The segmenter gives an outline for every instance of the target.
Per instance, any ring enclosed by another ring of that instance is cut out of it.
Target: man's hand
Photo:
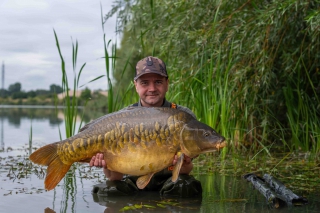
[[[193,167],[192,159],[189,156],[185,155],[184,155],[184,161],[181,167],[179,174],[188,174],[192,171]],[[176,154],[173,160],[173,165],[175,165],[177,163],[178,157]]]
[[[108,169],[107,168],[106,163],[104,159],[104,155],[101,153],[97,153],[95,157],[94,155],[90,161],[89,165],[91,166],[102,167],[103,169],[103,171],[107,178],[112,181],[117,180],[121,180],[123,178],[123,174],[118,172],[112,171],[111,171]]]

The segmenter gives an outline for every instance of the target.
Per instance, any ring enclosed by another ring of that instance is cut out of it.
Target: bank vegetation
[[[115,110],[138,100],[132,82],[136,62],[142,58],[149,55],[160,57],[166,62],[170,81],[170,88],[166,99],[191,108],[200,120],[208,124],[224,135],[235,150],[241,149],[268,150],[279,145],[282,149],[308,151],[319,154],[320,148],[320,9],[320,0],[302,0],[298,1],[288,0],[262,0],[226,1],[206,0],[202,1],[174,0],[153,1],[149,0],[119,0],[114,3],[113,9],[104,17],[104,21],[117,14],[117,30],[122,34],[121,45],[111,55],[107,55],[115,64],[113,75],[116,81],[113,85],[113,105]]]

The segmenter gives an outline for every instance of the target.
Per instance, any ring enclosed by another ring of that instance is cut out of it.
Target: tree
[[[81,93],[80,98],[83,100],[87,100],[91,98],[91,90],[90,89],[86,87]]]
[[[26,93],[27,95],[27,97],[33,97],[31,98],[36,97],[36,95],[37,95],[35,91],[32,90]]]
[[[12,94],[12,98],[15,99],[22,99],[27,98],[27,93],[26,93],[22,91],[18,91],[20,92],[15,92]]]
[[[21,83],[17,82],[16,83],[9,85],[8,91],[11,93],[20,92],[21,90]]]
[[[51,84],[50,87],[50,92],[52,93],[56,93],[57,94],[62,92],[63,90],[61,86],[53,84]]]

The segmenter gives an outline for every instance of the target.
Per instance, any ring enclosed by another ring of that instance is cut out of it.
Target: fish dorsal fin
[[[176,182],[178,178],[180,170],[184,160],[184,154],[180,152],[177,153],[178,158],[177,162],[174,167],[172,173],[172,182]]]
[[[139,189],[144,189],[150,181],[151,179],[155,173],[149,173],[149,174],[142,176],[137,179],[136,184]]]

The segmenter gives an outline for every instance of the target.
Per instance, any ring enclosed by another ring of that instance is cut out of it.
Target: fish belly
[[[141,149],[134,152],[129,151],[131,150],[123,149],[123,151],[116,155],[109,151],[105,151],[104,155],[107,166],[109,170],[116,171],[121,173],[130,175],[139,176],[160,171],[165,168],[171,165],[173,161],[176,151],[173,150],[167,147],[161,147],[163,148],[155,147],[149,147],[149,149]]]

